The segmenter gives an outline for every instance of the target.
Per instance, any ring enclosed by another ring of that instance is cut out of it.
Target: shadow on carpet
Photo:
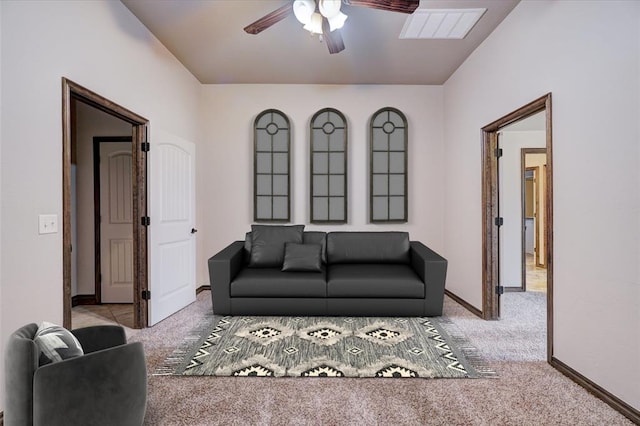
[[[156,371],[155,375],[204,376],[310,377],[378,377],[401,378],[468,378],[497,377],[496,373],[484,361],[478,352],[446,317],[313,317],[215,316],[205,317],[201,325],[191,332]]]

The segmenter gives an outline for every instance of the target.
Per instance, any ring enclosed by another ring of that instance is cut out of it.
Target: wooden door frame
[[[483,240],[482,280],[483,318],[489,320],[499,319],[500,310],[500,297],[496,290],[499,283],[499,248],[498,227],[493,223],[498,214],[498,161],[495,154],[497,147],[497,134],[500,129],[510,124],[523,119],[541,111],[545,111],[547,168],[546,169],[545,223],[547,280],[547,359],[551,361],[553,354],[553,174],[552,151],[552,101],[551,92],[543,96],[487,125],[482,128],[482,218]]]
[[[539,181],[540,167],[538,166],[525,167],[526,171],[533,171],[533,190],[532,199],[534,214],[534,253],[534,257],[535,265],[539,266],[538,258],[539,254],[540,236],[539,205]]]
[[[525,188],[526,180],[524,177],[526,170],[534,170],[534,177],[539,180],[540,172],[540,166],[526,167],[526,156],[529,154],[546,154],[546,148],[521,148],[521,180],[522,178],[521,196],[522,226],[521,224],[522,240],[522,291],[526,291],[526,260],[525,237]],[[538,261],[540,243],[539,238],[540,234],[539,227],[539,209],[537,208],[539,205],[539,183],[535,180],[535,187],[534,202],[536,206],[536,215],[534,219],[535,235],[534,234],[535,244],[535,252],[534,256],[537,266],[543,266],[541,265],[537,265]]]
[[[132,143],[132,136],[98,136],[93,138],[93,160],[94,196],[94,264],[94,277],[95,299],[97,304],[101,304],[102,283],[101,276],[102,263],[101,236],[101,198],[100,159],[100,144],[104,143],[127,142]]]
[[[72,136],[75,124],[72,120],[72,101],[77,100],[132,124],[132,145],[133,207],[134,285],[134,328],[141,328],[147,326],[147,301],[142,299],[142,292],[148,289],[147,229],[139,219],[147,215],[147,177],[146,156],[142,149],[146,140],[149,121],[143,117],[64,77],[62,81],[62,159],[63,183],[63,327],[71,328],[71,172]]]

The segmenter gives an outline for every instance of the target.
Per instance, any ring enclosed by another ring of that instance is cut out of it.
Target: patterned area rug
[[[154,374],[158,375],[213,376],[310,377],[468,378],[490,377],[497,375],[483,361],[477,352],[446,318],[384,317],[275,317],[239,316],[235,317],[211,317],[189,336]]]

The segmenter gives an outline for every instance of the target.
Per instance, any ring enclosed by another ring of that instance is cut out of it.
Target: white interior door
[[[133,234],[132,211],[132,144],[128,142],[109,142],[100,144],[100,210],[101,220],[100,224],[101,264],[101,302],[106,303],[133,303]]]
[[[195,225],[195,145],[158,129],[152,135],[151,148],[148,154],[149,176],[149,215],[151,220],[149,230],[149,287],[150,293],[148,319],[149,325],[153,325],[191,303],[195,300],[196,259],[195,254],[196,242],[194,229]]]

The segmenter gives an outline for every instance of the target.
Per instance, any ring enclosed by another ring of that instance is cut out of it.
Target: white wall
[[[522,1],[492,34],[465,62],[444,85],[446,182],[445,201],[445,255],[449,260],[448,288],[475,306],[481,307],[482,282],[481,175],[481,127],[549,92],[553,92],[554,230],[554,356],[634,407],[640,409],[640,343],[640,220],[639,96],[640,76],[639,57],[640,3],[604,1],[538,1]],[[597,179],[584,179],[584,164],[597,169]],[[625,368],[610,362],[611,354],[621,354]]]
[[[3,114],[2,103],[2,68],[0,65],[0,164],[2,164],[2,142],[3,138],[2,127],[2,118]],[[0,411],[4,405],[5,383],[4,376],[4,370],[3,366],[0,366]],[[2,290],[3,286],[2,281],[2,245],[0,240],[0,309],[4,309],[3,306]],[[4,354],[4,345],[5,339],[2,333],[3,327],[3,316],[0,312],[0,354]],[[0,58],[2,58],[2,32],[0,27]],[[0,171],[0,200],[2,200],[2,174]],[[2,235],[2,210],[0,207],[0,235]],[[3,8],[2,2],[0,2],[0,23],[2,22]],[[0,355],[3,362],[2,365],[4,364],[4,355]]]
[[[253,122],[258,113],[269,108],[279,109],[289,116],[292,127],[292,223],[307,224],[307,229],[336,230],[408,230],[412,239],[420,240],[437,251],[443,248],[443,202],[442,87],[409,86],[255,85],[206,85],[203,90],[202,119],[204,126],[204,142],[199,149],[198,164],[199,176],[197,200],[201,203],[205,246],[200,252],[200,265],[204,270],[199,270],[200,284],[209,284],[206,275],[206,259],[233,241],[243,239],[253,220]],[[407,117],[409,128],[409,223],[401,225],[368,225],[368,121],[374,112],[387,105],[399,108]],[[349,139],[348,179],[349,197],[348,224],[335,226],[309,225],[309,120],[314,113],[325,107],[333,107],[343,112],[348,121]]]
[[[77,288],[72,288],[72,295],[95,295],[95,268],[94,261],[95,257],[94,196],[93,137],[100,136],[132,136],[132,126],[128,123],[81,102],[77,102],[76,130],[77,144],[77,231],[77,263]]]
[[[545,131],[503,131],[500,137],[500,146],[503,150],[503,155],[499,162],[500,216],[504,218],[504,223],[500,230],[500,271],[501,285],[508,287],[522,287],[522,204],[521,148],[544,148],[546,144]]]
[[[198,121],[199,83],[151,34],[120,2],[112,1],[28,1],[3,1],[0,26],[2,46],[2,105],[11,106],[2,110],[1,223],[2,264],[1,269],[2,295],[0,340],[4,342],[12,331],[27,323],[46,320],[62,323],[62,233],[38,236],[37,217],[39,213],[56,213],[62,219],[62,181],[61,78],[64,76],[151,120],[151,130],[161,128],[192,141],[199,140]],[[0,357],[0,365],[4,364],[3,353]]]

